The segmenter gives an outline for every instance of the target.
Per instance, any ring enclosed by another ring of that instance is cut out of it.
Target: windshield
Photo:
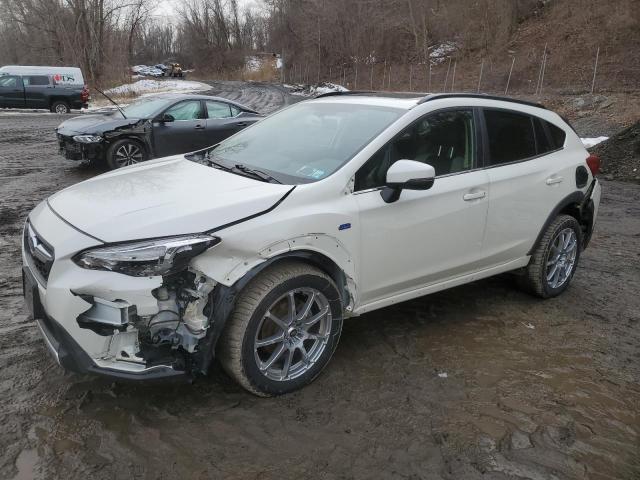
[[[386,128],[403,114],[405,110],[394,108],[353,104],[310,102],[304,102],[284,110],[225,140],[210,152],[211,159],[228,167],[239,165],[267,172],[282,183],[292,184],[309,183],[326,178],[346,163]]]
[[[176,99],[162,98],[145,98],[147,99],[142,99],[130,104],[127,106],[122,108],[128,118],[150,118],[174,101]]]

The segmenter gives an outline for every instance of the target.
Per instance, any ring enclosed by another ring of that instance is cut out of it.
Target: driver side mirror
[[[170,123],[175,121],[175,119],[172,115],[165,113],[159,118],[159,121],[162,123]]]
[[[386,185],[381,192],[381,196],[386,203],[392,203],[398,200],[403,189],[414,190],[428,190],[433,186],[435,178],[435,170],[433,166],[418,161],[402,159],[395,162],[388,170],[386,176]]]

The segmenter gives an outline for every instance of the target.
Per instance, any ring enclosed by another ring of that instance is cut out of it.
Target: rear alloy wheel
[[[58,114],[66,114],[70,113],[70,108],[68,104],[66,102],[62,101],[55,101],[51,106],[51,112]]]
[[[269,267],[250,282],[240,294],[219,344],[219,358],[226,371],[247,390],[259,396],[271,396],[291,392],[311,382],[328,363],[337,345],[342,326],[342,306],[337,288],[331,278],[316,268],[303,263],[286,262]]]
[[[109,168],[113,170],[127,166],[134,165],[147,160],[146,152],[145,151],[141,144],[133,140],[125,139],[116,142],[110,147],[107,153],[107,163]]]
[[[525,274],[519,278],[520,285],[529,292],[543,298],[550,298],[558,295],[568,288],[576,269],[581,251],[582,239],[582,232],[580,225],[574,217],[567,215],[560,215],[550,224],[532,255],[529,265],[525,268]]]

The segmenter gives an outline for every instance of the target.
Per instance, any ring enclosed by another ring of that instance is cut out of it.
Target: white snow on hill
[[[603,136],[599,137],[591,138],[581,138],[583,144],[584,144],[585,148],[590,148],[604,141],[608,140],[609,137]]]
[[[321,82],[321,83],[313,85],[295,84],[297,85],[283,85],[289,89],[291,94],[294,95],[309,97],[314,97],[323,94],[334,92],[345,92],[349,90],[343,86],[331,83]]]
[[[141,94],[166,93],[181,93],[202,91],[212,89],[209,85],[200,82],[180,80],[157,80],[143,79],[130,84],[123,85],[107,90],[106,93],[112,95]]]

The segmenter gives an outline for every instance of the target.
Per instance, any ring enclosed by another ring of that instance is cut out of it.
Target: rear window
[[[533,118],[529,115],[500,110],[484,110],[486,124],[489,143],[489,166],[498,165],[517,161],[532,157],[537,154]]]
[[[27,86],[48,86],[49,84],[49,77],[47,76],[25,76],[24,78],[23,76],[24,85]]]

